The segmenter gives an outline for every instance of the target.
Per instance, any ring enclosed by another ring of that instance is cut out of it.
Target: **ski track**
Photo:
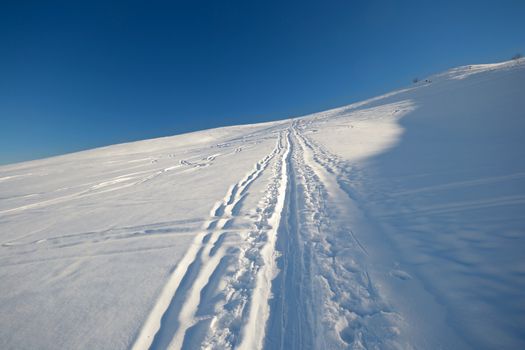
[[[101,182],[94,182],[86,184],[86,186],[92,185],[86,189],[72,193],[8,209],[0,210],[0,214],[9,214],[30,209],[45,207],[51,205],[62,203],[75,199],[103,194],[109,192],[118,191],[130,187],[143,184],[169,172],[175,174],[195,170],[202,168],[211,166],[218,156],[240,153],[237,149],[227,153],[214,153],[206,157],[198,156],[194,156],[187,159],[181,159],[178,164],[166,167],[158,168],[153,170],[145,170],[117,176]],[[0,178],[0,180],[8,180],[18,177],[32,175],[26,174],[25,175],[9,176]],[[148,174],[145,176],[136,176],[144,173]],[[128,170],[136,168],[135,166],[128,169]]]
[[[186,253],[173,270],[133,343],[132,349],[295,349],[395,347],[394,339],[396,315],[390,312],[374,288],[366,267],[367,250],[359,241],[341,208],[350,207],[346,201],[350,200],[344,181],[349,181],[350,171],[346,164],[304,135],[315,120],[293,120],[288,124],[232,140],[212,148],[232,147],[231,154],[240,153],[243,147],[233,145],[240,142],[255,145],[263,139],[277,139],[272,151],[255,164],[241,180],[231,185],[223,198],[212,207],[209,218],[186,223],[170,222],[133,227],[112,228],[104,231],[66,234],[39,240],[20,240],[1,243],[4,248],[15,249],[26,247],[59,248],[87,244],[94,244],[111,240],[147,237],[154,235],[197,235]],[[168,172],[178,173],[210,166],[217,157],[228,153],[214,153],[204,156],[195,156],[180,160],[172,166],[126,174],[89,184],[86,190],[0,212],[4,214],[111,191],[148,182]],[[265,178],[266,188],[255,209],[243,207],[251,186],[270,167],[271,173]],[[382,324],[382,336],[369,330],[369,322]],[[240,217],[241,211],[254,213]]]
[[[212,147],[223,148],[250,139],[250,144],[255,145],[262,139],[277,138],[275,147],[239,181],[231,185],[223,198],[213,206],[201,229],[191,223],[168,222],[134,227],[114,228],[98,232],[73,233],[40,240],[23,240],[1,243],[4,247],[12,249],[26,246],[58,248],[122,239],[171,234],[182,235],[197,235],[186,253],[173,270],[133,343],[132,349],[268,349],[395,348],[398,318],[382,301],[374,287],[366,268],[367,249],[359,241],[345,215],[344,208],[352,207],[346,185],[351,176],[348,165],[303,134],[316,120],[294,120],[270,131],[272,135],[256,133]],[[101,182],[89,184],[86,190],[0,212],[4,214],[66,201],[70,199],[112,191],[148,182],[168,172],[178,173],[210,166],[217,157],[228,153],[213,153],[207,156],[196,156],[180,160],[176,165],[117,176]],[[242,208],[250,187],[270,167],[271,172],[266,179],[266,189],[255,208]],[[376,334],[370,324],[380,325],[381,334]],[[243,148],[234,146],[231,153],[239,153]],[[243,209],[254,214],[240,216]]]
[[[318,310],[311,310],[311,314],[319,318],[309,327],[314,327],[306,334],[312,334],[317,343],[301,344],[305,337],[297,338],[295,342],[285,344],[281,349],[328,348],[397,348],[396,337],[398,330],[399,316],[391,312],[376,291],[366,267],[368,253],[352,230],[352,223],[346,219],[345,210],[353,207],[348,194],[341,185],[340,178],[349,179],[346,167],[335,157],[304,136],[302,130],[309,126],[307,122],[302,121],[295,124],[293,135],[298,149],[295,155],[297,179],[302,186],[296,186],[302,203],[300,225],[294,229],[301,233],[295,236],[302,240],[294,250],[303,249],[303,256],[311,261],[302,261],[299,269],[313,271],[315,277],[309,283],[315,285],[312,289],[317,295],[308,293],[303,297],[305,305],[299,310],[308,310],[306,306],[314,304],[316,299],[323,306]],[[374,334],[377,326],[382,334]],[[304,286],[309,284],[301,283],[296,285]],[[290,337],[285,340],[290,342]],[[312,299],[308,304],[308,298]]]
[[[252,171],[245,176],[241,181],[231,186],[223,200],[218,202],[211,210],[211,217],[206,224],[203,232],[198,235],[189,250],[173,271],[158,300],[140,332],[134,344],[132,349],[148,349],[181,348],[189,329],[200,323],[209,321],[212,315],[202,316],[197,315],[198,308],[203,302],[202,295],[211,284],[215,283],[223,266],[222,261],[227,258],[227,249],[222,246],[226,233],[231,232],[234,217],[238,214],[240,207],[250,185],[257,180],[276,155],[282,151],[282,141],[280,136],[272,152],[256,163]]]
[[[209,219],[189,250],[175,268],[135,341],[132,349],[247,349],[396,348],[399,316],[389,310],[374,287],[366,267],[367,251],[353,231],[345,211],[352,207],[349,196],[340,179],[350,176],[344,163],[308,138],[302,132],[311,125],[312,121],[292,121],[288,127],[279,132],[274,150],[254,165],[254,169],[238,182],[230,186],[224,198],[212,207]],[[238,217],[250,187],[271,164],[272,172],[268,179],[265,194],[255,209],[256,214],[249,217],[249,228],[233,221]]]

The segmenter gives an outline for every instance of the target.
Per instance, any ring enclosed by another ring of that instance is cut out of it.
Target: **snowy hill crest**
[[[520,60],[495,64],[464,66],[436,75],[407,88],[355,104],[307,116],[263,124],[229,127],[106,147],[57,157],[0,167],[0,257],[1,286],[0,348],[154,349],[292,349],[523,348],[525,270],[525,158],[523,154],[525,135],[525,63]]]

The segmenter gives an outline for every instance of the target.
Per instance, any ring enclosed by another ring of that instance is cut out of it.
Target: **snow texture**
[[[525,61],[516,60],[502,63],[459,67],[421,81],[408,88],[333,110],[277,122],[221,128],[151,140],[122,144],[51,158],[0,167],[0,349],[462,349],[525,349]]]

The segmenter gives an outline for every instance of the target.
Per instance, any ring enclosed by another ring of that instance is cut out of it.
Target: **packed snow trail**
[[[395,315],[389,312],[374,288],[363,259],[364,248],[351,233],[350,223],[345,221],[345,208],[349,208],[347,195],[338,186],[332,174],[314,159],[319,158],[317,151],[301,132],[300,122],[293,121],[288,129],[281,132],[272,152],[256,164],[253,170],[237,183],[231,186],[226,195],[211,211],[211,219],[174,271],[134,345],[134,349],[188,349],[201,347],[219,349],[312,349],[325,348],[393,346]],[[248,188],[273,161],[273,173],[266,187],[267,195],[261,199],[257,210],[259,214],[249,230],[236,229],[233,220],[239,211]],[[371,333],[368,326],[370,322],[381,323],[382,336]],[[224,241],[228,239],[236,244],[235,250]]]
[[[290,185],[288,189],[285,221],[279,236],[279,264],[280,274],[273,283],[272,313],[268,327],[273,336],[267,337],[265,347],[269,349],[298,349],[395,347],[398,316],[390,312],[376,291],[366,268],[366,251],[352,233],[352,222],[347,221],[351,216],[346,215],[349,208],[353,208],[346,193],[341,190],[334,176],[314,160],[317,154],[305,145],[305,138],[301,133],[300,120],[292,126],[292,156],[289,163]]]

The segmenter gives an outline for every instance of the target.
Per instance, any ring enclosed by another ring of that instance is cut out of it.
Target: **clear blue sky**
[[[525,0],[468,1],[331,1],[246,1],[38,1],[2,0],[0,4],[0,163],[10,163],[110,144],[169,135],[219,126],[266,121],[310,113],[350,103],[410,84],[412,78],[440,71],[458,65],[506,60],[518,52],[525,53]]]

